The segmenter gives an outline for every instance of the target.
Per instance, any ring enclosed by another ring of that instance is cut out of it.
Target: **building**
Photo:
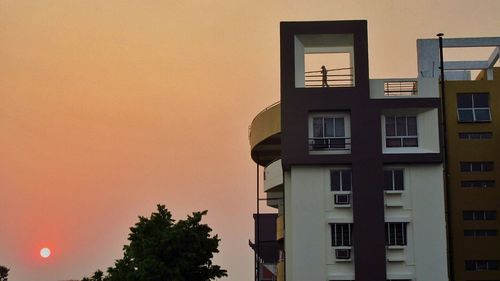
[[[277,209],[276,227],[280,261],[276,266],[278,280],[296,281],[309,280],[449,280],[449,275],[459,280],[499,280],[498,263],[500,251],[491,245],[499,245],[497,232],[498,190],[492,187],[498,175],[493,172],[494,163],[499,154],[495,147],[493,113],[485,121],[484,100],[493,108],[499,104],[494,93],[500,89],[492,68],[498,58],[498,49],[486,63],[478,63],[485,69],[482,81],[450,81],[446,83],[446,100],[440,97],[438,39],[418,40],[419,74],[417,78],[389,79],[369,79],[367,29],[367,21],[335,21],[331,22],[281,22],[281,101],[265,109],[256,116],[250,127],[251,156],[258,166],[264,167],[264,190],[268,205]],[[470,63],[448,61],[444,66],[451,70],[444,76],[450,79],[470,78]],[[445,39],[443,46],[472,45],[460,39]],[[471,269],[483,270],[484,266],[492,271],[476,275]],[[480,153],[473,153],[479,141],[485,144]],[[486,237],[491,240],[477,241],[476,237]],[[446,118],[441,118],[444,103]],[[486,219],[476,224],[481,215]]]

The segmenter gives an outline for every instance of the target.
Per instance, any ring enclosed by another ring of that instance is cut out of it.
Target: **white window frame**
[[[415,147],[419,147],[418,128],[418,115],[399,115],[396,114],[392,115],[384,115],[385,138],[385,148],[402,148]],[[403,135],[398,135],[397,126],[397,118],[405,118],[405,131]],[[394,128],[395,136],[388,136],[387,126],[387,122],[388,118],[394,118]],[[410,134],[408,128],[408,118],[415,118],[416,134]],[[400,140],[400,146],[388,146],[388,140]],[[416,145],[411,145],[405,146],[405,139],[416,139]]]
[[[401,193],[406,189],[405,186],[405,170],[401,168],[386,168],[388,169],[384,169],[384,190],[387,194],[387,192],[392,193],[394,192]],[[395,177],[396,179],[395,172],[397,171],[402,173],[402,185],[403,183],[402,189],[396,189],[396,182]],[[385,173],[387,172],[391,172],[391,189],[385,189]]]
[[[473,123],[490,122],[492,121],[490,105],[490,97],[489,93],[457,93],[457,118],[458,122],[463,123]],[[476,107],[474,103],[474,96],[477,95],[487,95],[488,97],[488,107]],[[461,95],[472,95],[472,107],[459,107],[458,102],[459,96]],[[477,120],[476,115],[476,110],[488,110],[489,119],[487,120]],[[463,111],[470,111],[472,114],[472,120],[461,120],[460,117],[460,112]]]
[[[385,224],[387,237],[386,238],[386,246],[391,247],[395,246],[397,247],[402,246],[406,246],[408,243],[407,230],[408,222],[386,222]],[[392,225],[397,226],[401,226],[401,231],[400,236],[402,237],[402,241],[400,243],[397,238],[399,234],[398,232],[399,228],[398,227],[394,227],[393,231],[391,231],[391,227]]]
[[[350,113],[342,112],[317,112],[309,115],[308,126],[308,138],[309,136],[308,145],[310,154],[349,154],[351,150],[350,120]],[[333,136],[325,137],[325,126],[324,119],[333,119],[333,123],[335,127],[335,119],[342,118],[344,122],[344,129],[343,136],[336,136],[336,129],[334,128]],[[314,120],[317,118],[323,118],[322,129],[322,136],[315,136],[314,131]],[[318,144],[315,143],[319,140]]]
[[[470,162],[462,161],[464,162],[460,162],[460,171],[463,172],[492,172],[494,168],[494,164],[493,161],[474,161]],[[479,170],[474,170],[473,167],[475,165],[479,165]],[[491,165],[491,170],[488,170],[485,168],[487,165]],[[462,168],[466,167],[466,169],[464,169]]]
[[[330,223],[331,232],[331,236],[332,242],[331,240],[332,247],[352,247],[352,228],[353,224],[351,223]],[[341,228],[341,233],[340,237],[337,237],[337,228]],[[346,228],[347,230],[347,241],[344,241],[344,239]]]

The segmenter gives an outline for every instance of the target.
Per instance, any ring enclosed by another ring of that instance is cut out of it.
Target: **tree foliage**
[[[8,273],[10,270],[10,269],[4,266],[0,265],[0,281],[7,281],[8,279]]]
[[[227,276],[226,271],[219,266],[212,263],[213,254],[218,252],[218,245],[220,240],[217,235],[209,236],[212,230],[208,225],[199,223],[207,212],[195,212],[185,220],[176,221],[172,219],[171,213],[162,205],[157,205],[157,212],[152,213],[149,218],[139,216],[139,221],[132,227],[128,239],[130,244],[124,246],[124,257],[116,261],[113,267],[108,268],[106,276],[99,269],[92,277],[83,279],[82,281],[199,281],[205,281]]]

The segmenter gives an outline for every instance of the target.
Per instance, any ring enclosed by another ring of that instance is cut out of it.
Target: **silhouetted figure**
[[[323,64],[321,68],[322,80],[322,87],[329,87],[327,80],[327,72],[328,72],[325,66]]]

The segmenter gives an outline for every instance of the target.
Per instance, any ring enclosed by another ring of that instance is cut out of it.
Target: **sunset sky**
[[[252,280],[253,256],[247,241],[253,234],[251,213],[255,211],[255,165],[249,157],[248,126],[259,111],[279,99],[279,21],[368,19],[370,66],[371,78],[416,76],[416,38],[435,38],[435,33],[444,32],[446,37],[500,36],[500,0],[442,0],[252,0],[157,0],[0,0],[0,264],[10,268],[9,281],[49,281],[77,279],[109,266],[121,255],[130,228],[137,220],[137,216],[150,214],[158,203],[165,204],[177,219],[195,211],[208,209],[205,220],[222,239],[216,262],[228,270],[229,281]],[[42,247],[51,247],[52,255],[45,260],[38,253]],[[477,54],[449,52],[450,57],[472,57]]]

